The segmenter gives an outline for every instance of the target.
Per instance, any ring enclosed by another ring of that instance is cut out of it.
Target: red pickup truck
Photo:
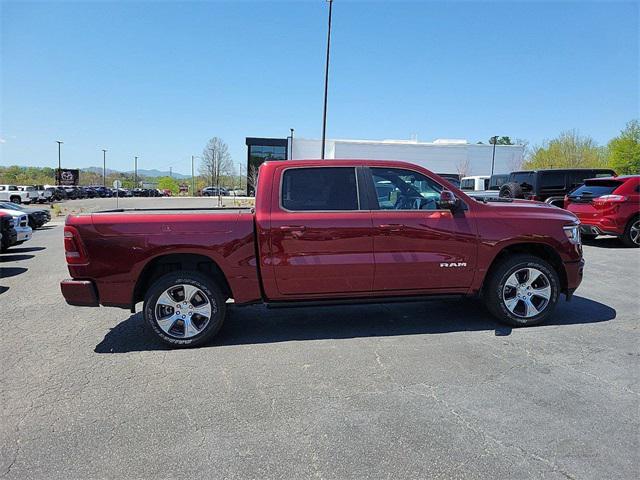
[[[145,320],[162,341],[175,346],[202,345],[220,330],[228,303],[245,305],[263,302],[270,306],[320,305],[341,302],[383,302],[443,296],[475,296],[483,299],[489,311],[501,321],[517,326],[538,324],[550,316],[561,292],[569,299],[581,281],[584,265],[577,217],[564,210],[538,202],[522,200],[477,201],[426,169],[405,162],[358,160],[271,161],[260,166],[255,209],[130,209],[68,216],[63,233],[66,257],[71,278],[60,283],[67,303],[82,306],[115,306],[134,310],[137,303],[142,301]]]

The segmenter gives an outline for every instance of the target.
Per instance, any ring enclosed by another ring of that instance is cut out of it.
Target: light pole
[[[192,194],[195,198],[196,194],[195,180],[194,169],[194,159],[197,158],[202,159],[202,157],[197,155],[191,155],[191,163],[192,183]]]
[[[60,141],[55,141],[58,145],[58,162],[57,181],[57,182],[58,187],[61,183],[60,184],[61,178],[61,145],[64,142]]]
[[[134,188],[137,188],[137,164],[138,156],[135,156],[134,159]]]
[[[290,158],[288,159],[293,159],[293,151],[294,133],[294,129],[290,127],[290,131],[291,135],[290,134],[291,139],[290,154]]]
[[[106,149],[102,149],[103,153],[103,187],[106,187],[106,154],[107,150]]]
[[[195,196],[195,187],[194,168],[194,155],[191,155],[191,164],[192,182],[192,193],[191,191],[192,196]]]
[[[328,22],[327,43],[326,58],[325,73],[324,96],[323,117],[322,138],[321,155],[321,159],[325,159],[326,124],[327,106],[328,86],[329,72],[330,50],[331,29],[332,13],[332,6],[333,0],[327,0],[329,3],[329,13]]]
[[[494,136],[490,138],[493,144],[492,162],[491,171],[491,175],[492,177],[494,173],[495,157],[496,145],[498,136]]]

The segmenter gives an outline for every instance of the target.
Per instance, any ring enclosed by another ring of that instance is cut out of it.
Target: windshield
[[[0,208],[13,210],[20,211],[22,210],[14,204],[9,202],[7,203],[0,203]]]

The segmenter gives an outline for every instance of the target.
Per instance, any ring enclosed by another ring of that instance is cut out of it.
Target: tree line
[[[640,174],[640,122],[635,119],[628,122],[619,135],[613,138],[605,145],[598,145],[594,139],[588,136],[582,136],[575,130],[571,130],[560,133],[558,137],[544,142],[527,150],[522,167],[528,169],[557,168],[580,168],[601,167],[610,168],[619,174]]]
[[[518,139],[512,140],[507,136],[493,137],[489,139],[488,144],[505,145],[521,144],[525,146],[525,156],[522,165],[513,167],[529,169],[554,168],[579,168],[602,167],[611,168],[619,174],[640,174],[640,122],[635,119],[628,122],[619,135],[613,138],[606,145],[600,146],[592,137],[580,135],[576,130],[563,131],[555,138],[545,141],[540,145],[529,147],[527,140]],[[257,171],[246,172],[244,178],[234,174],[231,155],[227,144],[218,137],[213,137],[206,143],[200,158],[199,174],[196,178],[196,190],[200,190],[206,186],[217,186],[230,188],[247,187],[246,182],[251,186],[256,181]],[[32,185],[45,184],[55,184],[55,168],[46,167],[0,166],[0,184]],[[191,188],[191,180],[187,179],[179,181],[170,177],[156,178],[146,178],[139,176],[139,180],[159,183],[159,188],[167,188],[177,194],[180,183],[187,183]],[[125,188],[135,188],[133,174],[109,171],[106,177],[107,186],[112,185],[114,180],[119,179]],[[101,185],[103,181],[102,173],[83,169],[80,176],[80,185]]]

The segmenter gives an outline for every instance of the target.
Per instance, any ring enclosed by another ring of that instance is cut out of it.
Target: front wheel
[[[490,273],[487,279],[483,293],[485,303],[488,309],[499,321],[514,326],[530,326],[542,323],[552,314],[558,299],[560,290],[558,274],[550,264],[538,257],[524,254],[509,256],[500,262]]]
[[[153,331],[161,341],[174,347],[190,347],[203,345],[216,335],[223,323],[225,314],[225,298],[213,281],[198,272],[185,271],[168,273],[155,281],[146,294],[144,304],[144,318]]]

